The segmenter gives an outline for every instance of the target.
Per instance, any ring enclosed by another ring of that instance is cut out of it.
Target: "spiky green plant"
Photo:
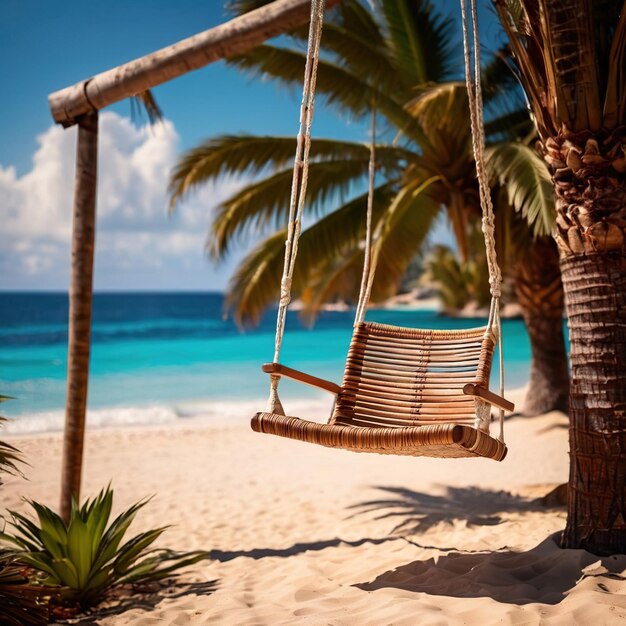
[[[149,498],[137,502],[109,523],[113,501],[113,492],[109,485],[92,500],[88,500],[80,507],[73,503],[69,523],[65,523],[62,518],[46,506],[33,501],[28,501],[37,515],[38,523],[15,511],[9,511],[12,532],[0,532],[0,539],[14,546],[14,561],[43,574],[36,581],[47,586],[59,587],[64,601],[84,608],[95,605],[113,588],[124,584],[153,582],[175,575],[179,569],[209,557],[205,551],[183,552],[152,548],[153,544],[168,527],[164,526],[141,533],[122,543],[127,532],[137,513],[149,502]]]
[[[0,441],[0,485],[2,485],[2,473],[19,474],[18,463],[24,462],[19,450],[13,446],[3,441]],[[0,394],[0,404],[13,398],[8,396]],[[0,427],[6,420],[6,418],[0,416]]]
[[[22,567],[16,566],[11,555],[0,551],[0,624],[7,626],[36,626],[47,624],[49,619],[48,606],[48,593],[41,586],[33,585],[25,574]]]

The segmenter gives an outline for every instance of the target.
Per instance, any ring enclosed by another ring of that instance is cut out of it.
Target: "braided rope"
[[[501,294],[502,275],[497,260],[494,234],[495,230],[493,208],[484,157],[485,143],[483,121],[483,111],[480,66],[480,46],[479,42],[476,0],[471,0],[471,10],[473,37],[474,59],[474,78],[472,78],[471,63],[471,54],[469,46],[468,23],[466,11],[466,0],[460,0],[461,4],[465,70],[466,86],[468,94],[473,151],[475,159],[481,206],[483,213],[482,226],[485,242],[489,276],[490,292],[493,298],[500,298]]]
[[[354,326],[364,321],[370,296],[373,279],[373,274],[371,270],[372,244],[372,224],[373,202],[375,182],[376,156],[375,152],[376,130],[376,109],[372,107],[371,133],[369,162],[368,166],[369,172],[366,223],[366,232],[364,264],[359,296],[355,317]]]
[[[303,212],[306,196],[311,135],[314,107],[314,98],[325,4],[325,0],[312,0],[307,55],[304,76],[302,101],[300,109],[300,122],[294,163],[288,222],[287,239],[285,243],[285,252],[283,272],[280,285],[280,296],[276,327],[274,362],[279,361],[285,327],[287,309],[291,299],[291,289],[296,259]],[[277,391],[280,376],[270,376],[270,397],[268,403],[269,410],[283,413]]]
[[[294,163],[288,222],[288,229],[279,303],[275,344],[274,362],[278,361],[283,340],[286,313],[291,297],[291,288],[297,252],[302,217],[306,196],[311,135],[314,106],[314,95],[322,27],[322,22],[325,0],[312,0],[310,29],[304,79],[302,102],[300,110],[300,125]]]
[[[471,54],[469,46],[468,23],[466,8],[466,0],[460,0],[461,6],[466,85],[468,96],[473,150],[475,159],[482,215],[482,230],[484,235],[488,268],[490,289],[492,300],[487,332],[495,332],[499,353],[499,372],[500,396],[504,396],[504,363],[502,345],[502,327],[500,318],[499,303],[501,292],[502,276],[497,260],[495,237],[494,213],[484,158],[485,143],[483,117],[483,104],[481,83],[480,54],[476,0],[470,0],[474,57],[474,75],[472,80],[471,61]],[[504,411],[499,408],[499,440],[504,443]]]

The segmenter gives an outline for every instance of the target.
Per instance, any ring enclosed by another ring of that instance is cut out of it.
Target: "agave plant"
[[[109,486],[101,491],[93,500],[87,500],[80,508],[73,502],[69,523],[65,523],[62,518],[46,506],[33,501],[28,501],[36,513],[38,523],[15,511],[9,511],[11,524],[15,532],[0,532],[0,539],[15,546],[13,552],[15,561],[40,573],[36,580],[45,586],[58,587],[65,602],[85,608],[96,604],[113,588],[123,584],[153,582],[175,575],[180,568],[208,557],[205,551],[183,552],[152,548],[153,543],[166,530],[167,526],[146,531],[122,543],[126,534],[138,511],[148,503],[149,499],[140,500],[109,523],[113,501],[113,492]]]

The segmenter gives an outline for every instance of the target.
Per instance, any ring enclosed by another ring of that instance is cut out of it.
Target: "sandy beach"
[[[501,463],[479,459],[443,460],[364,455],[327,449],[254,433],[248,429],[246,414],[236,421],[210,422],[195,420],[177,427],[150,427],[92,431],[87,435],[84,494],[93,494],[111,479],[119,509],[148,494],[157,494],[135,522],[135,531],[168,523],[173,524],[160,543],[173,549],[210,549],[212,558],[187,569],[176,586],[159,590],[88,617],[92,624],[218,624],[448,625],[453,624],[619,624],[626,618],[626,556],[600,559],[583,551],[561,551],[552,538],[565,524],[565,509],[544,507],[533,500],[566,479],[568,468],[566,417],[554,412],[538,418],[511,418],[507,424],[508,457]],[[23,510],[22,495],[55,505],[59,490],[60,433],[10,439],[27,453],[29,481],[10,479],[3,490],[3,506]]]

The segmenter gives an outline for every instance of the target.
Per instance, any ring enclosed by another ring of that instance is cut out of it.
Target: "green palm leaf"
[[[390,296],[395,291],[408,265],[426,238],[440,211],[440,204],[428,195],[432,186],[440,181],[440,177],[436,176],[425,180],[416,179],[405,185],[393,199],[377,224],[375,234],[375,239],[372,249],[372,264],[380,274],[378,280],[389,286],[387,292]]]
[[[243,135],[223,135],[212,138],[183,154],[172,173],[169,187],[171,208],[198,186],[227,175],[254,175],[270,168],[279,169],[292,164],[296,146],[295,137]],[[310,156],[311,161],[324,161],[367,160],[369,156],[369,146],[361,143],[321,138],[311,141]],[[377,147],[377,164],[380,172],[396,171],[408,161],[415,158],[415,153],[400,147],[381,145]]]
[[[448,178],[452,179],[458,175],[454,171],[460,162],[466,164],[472,159],[468,99],[465,85],[458,82],[449,82],[430,86],[420,90],[418,95],[406,104],[406,108],[419,122],[429,140],[429,145],[423,149],[423,155],[420,161],[423,165],[434,164],[446,169]]]
[[[536,236],[546,235],[552,232],[555,218],[554,197],[554,191],[547,168],[544,162],[532,148],[520,143],[509,142],[495,145],[488,148],[485,154],[489,176],[497,181],[506,190],[508,201],[527,221]]]
[[[402,108],[402,103],[330,60],[320,59],[318,66],[316,89],[319,94],[323,94],[330,105],[337,106],[343,113],[347,109],[358,117],[363,117],[369,110],[375,100],[377,109],[405,135],[418,143],[426,141],[421,128],[411,116]],[[252,72],[257,75],[266,75],[292,86],[301,85],[306,56],[303,52],[268,45],[264,45],[226,61],[231,65]]]
[[[400,72],[416,86],[430,82],[444,80],[450,76],[453,68],[452,37],[454,30],[454,22],[448,17],[436,16],[430,3],[422,0],[378,0],[377,5],[384,18],[389,46]]]
[[[207,245],[210,254],[216,258],[222,258],[229,252],[230,246],[234,241],[240,241],[248,235],[258,235],[260,230],[271,224],[278,228],[287,222],[291,192],[292,170],[284,170],[248,186],[236,193],[218,207],[211,229],[211,235]],[[342,201],[353,188],[367,173],[368,159],[364,158],[360,161],[354,160],[338,162],[316,162],[309,165],[306,206],[308,213],[318,214],[326,202],[336,198]]]
[[[301,317],[308,325],[312,326],[318,314],[325,303],[332,302],[340,300],[353,303],[357,301],[364,263],[364,248],[356,247],[346,253],[322,260],[313,270],[309,279],[301,295],[303,307],[301,313]]]
[[[292,294],[296,297],[301,295],[317,268],[328,260],[348,254],[359,246],[364,237],[367,194],[363,194],[322,218],[301,233],[299,241],[297,258],[292,285]],[[262,241],[242,262],[231,280],[225,302],[227,310],[231,311],[236,322],[241,326],[257,323],[263,311],[278,299],[283,266],[286,231],[281,230]],[[375,219],[383,212],[393,194],[393,181],[377,188],[374,195]]]

